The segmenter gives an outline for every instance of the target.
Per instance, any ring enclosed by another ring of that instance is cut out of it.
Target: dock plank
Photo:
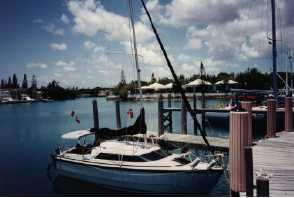
[[[253,155],[254,169],[255,173],[262,172],[268,175],[269,179],[270,189],[270,196],[294,196],[294,164],[293,160],[294,154],[294,132],[281,132],[277,134],[277,137],[258,141],[256,146],[253,147]]]
[[[179,144],[189,144],[192,146],[202,148],[207,148],[206,145],[201,136],[189,135],[166,133],[165,132],[162,136],[158,137],[156,132],[148,131],[147,134],[148,138],[151,135],[155,136],[155,139],[164,140],[172,143]],[[228,151],[229,147],[229,142],[227,138],[209,137],[207,137],[208,140],[212,148],[214,148],[217,150],[224,151]]]

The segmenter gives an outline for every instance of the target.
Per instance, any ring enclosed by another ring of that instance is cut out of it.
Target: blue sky
[[[119,81],[121,69],[124,70],[128,81],[136,78],[135,68],[130,43],[130,35],[127,0],[49,0],[45,1],[31,0],[7,0],[0,6],[0,23],[1,27],[0,36],[0,78],[4,78],[15,73],[21,78],[25,72],[30,76],[36,74],[39,84],[44,85],[49,81],[55,79],[65,86],[93,87],[98,86],[113,86]],[[162,0],[164,1],[152,0],[146,2],[149,9],[171,58],[177,73],[189,76],[199,72],[200,61],[204,62],[207,73],[230,72],[237,72],[242,71],[248,67],[257,67],[261,70],[267,72],[271,71],[271,47],[265,37],[270,36],[270,8],[269,0],[205,0]],[[140,56],[140,66],[142,70],[142,80],[149,80],[153,71],[156,77],[171,76],[169,72],[139,1],[133,0],[134,6],[138,49]],[[286,53],[287,49],[294,47],[294,23],[292,11],[294,1],[288,0],[281,0],[277,2],[278,22],[278,38],[282,38],[282,42],[278,42],[280,52]],[[285,70],[288,64],[285,56],[279,55],[279,70]]]

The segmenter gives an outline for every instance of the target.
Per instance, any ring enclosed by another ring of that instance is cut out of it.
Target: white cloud
[[[62,60],[58,60],[55,64],[55,65],[63,68],[63,70],[68,71],[75,71],[77,70],[75,66],[75,62],[73,61],[71,61],[67,62]]]
[[[61,18],[59,19],[65,24],[69,24],[70,21],[68,17],[66,16],[68,15],[62,14]]]
[[[58,36],[64,36],[64,30],[65,29],[56,27],[56,25],[52,23],[51,23],[47,25],[42,27],[43,29],[52,34]]]
[[[123,42],[129,40],[130,36],[129,20],[128,18],[107,10],[98,2],[96,2],[93,0],[88,0],[82,1],[72,0],[68,2],[68,8],[71,13],[74,17],[74,31],[85,35],[91,37],[95,35],[99,32],[104,33],[105,37],[109,40]],[[138,42],[143,42],[148,40],[151,38],[152,34],[151,30],[144,24],[140,21],[137,21],[135,24],[136,33]]]
[[[39,68],[44,69],[48,67],[47,64],[39,62],[31,62],[33,63],[29,63],[25,66],[28,68]]]
[[[67,50],[67,45],[64,43],[53,43],[51,44],[50,45],[51,49],[54,50],[59,51],[63,51]]]
[[[94,49],[96,46],[97,45],[93,42],[88,40],[84,42],[84,48],[87,49]]]
[[[164,14],[160,18],[160,23],[170,25],[177,27],[184,26],[195,23],[201,24],[205,24],[218,23],[218,24],[227,22],[238,18],[238,11],[237,6],[240,1],[234,0],[204,0],[206,1],[200,0],[173,0],[168,4],[164,8]]]
[[[185,48],[190,49],[198,49],[202,48],[202,41],[200,39],[194,38],[190,38],[192,39],[189,39],[185,46]]]
[[[72,66],[65,66],[63,69],[66,71],[76,71],[76,68]]]

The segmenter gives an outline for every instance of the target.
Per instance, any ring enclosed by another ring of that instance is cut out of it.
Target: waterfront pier
[[[230,183],[230,190],[231,196],[238,196],[246,193],[246,196],[294,196],[294,170],[292,157],[294,156],[294,141],[293,122],[293,109],[292,102],[285,96],[285,107],[281,108],[276,107],[276,101],[270,98],[267,103],[267,107],[252,107],[252,102],[243,102],[239,109],[196,109],[196,101],[193,101],[194,106],[193,110],[200,114],[208,112],[230,113],[229,138],[207,137],[213,150],[224,152],[229,154],[229,164],[228,175]],[[158,99],[158,131],[147,131],[147,138],[151,141],[158,141],[162,140],[180,147],[187,146],[193,148],[208,149],[201,136],[197,135],[192,135],[187,133],[187,112],[182,104],[180,109],[171,107],[171,97],[168,97],[167,106],[166,108],[161,95]],[[253,133],[251,125],[252,119],[254,113],[261,113],[266,116],[267,126],[266,134],[263,140],[253,141]],[[172,114],[173,110],[181,112],[180,121],[181,129],[180,133],[173,133],[172,128],[173,117]],[[284,114],[284,132],[277,132],[276,125],[276,113]],[[116,121],[120,120],[119,102],[115,103],[116,109]],[[143,135],[136,135],[137,138],[143,139]],[[120,127],[120,123],[116,126]]]

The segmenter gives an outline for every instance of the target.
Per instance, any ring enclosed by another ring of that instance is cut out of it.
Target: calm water
[[[15,105],[0,105],[0,154],[1,158],[0,162],[1,166],[0,173],[0,195],[13,196],[40,196],[73,195],[93,195],[100,196],[113,195],[113,192],[107,192],[90,185],[84,185],[76,181],[68,180],[64,178],[53,184],[48,179],[46,169],[50,160],[49,155],[61,141],[60,136],[64,133],[73,130],[84,129],[92,127],[92,107],[91,102],[94,98],[84,98],[71,101],[67,101],[47,103],[19,104]],[[115,127],[115,107],[113,102],[108,102],[103,98],[97,98],[100,118],[100,127]],[[148,130],[157,131],[157,102],[144,102],[144,106],[146,110],[146,118]],[[127,119],[127,112],[129,108],[133,108],[136,118],[140,105],[138,102],[127,102],[121,104],[122,124],[124,126],[131,124],[134,120]],[[223,176],[216,187],[210,195],[221,196],[227,195],[228,191],[228,186],[225,177]],[[224,127],[216,129],[209,126],[208,131],[208,136],[228,137],[228,130]],[[174,113],[174,131],[178,132],[180,128],[180,113]],[[80,117],[81,123],[77,124],[69,114],[73,109]],[[225,101],[208,100],[207,106],[213,106],[220,102],[227,103]],[[192,125],[188,124],[189,133],[192,133]],[[174,102],[172,106],[179,106],[180,102]],[[192,122],[190,117],[188,123]]]

